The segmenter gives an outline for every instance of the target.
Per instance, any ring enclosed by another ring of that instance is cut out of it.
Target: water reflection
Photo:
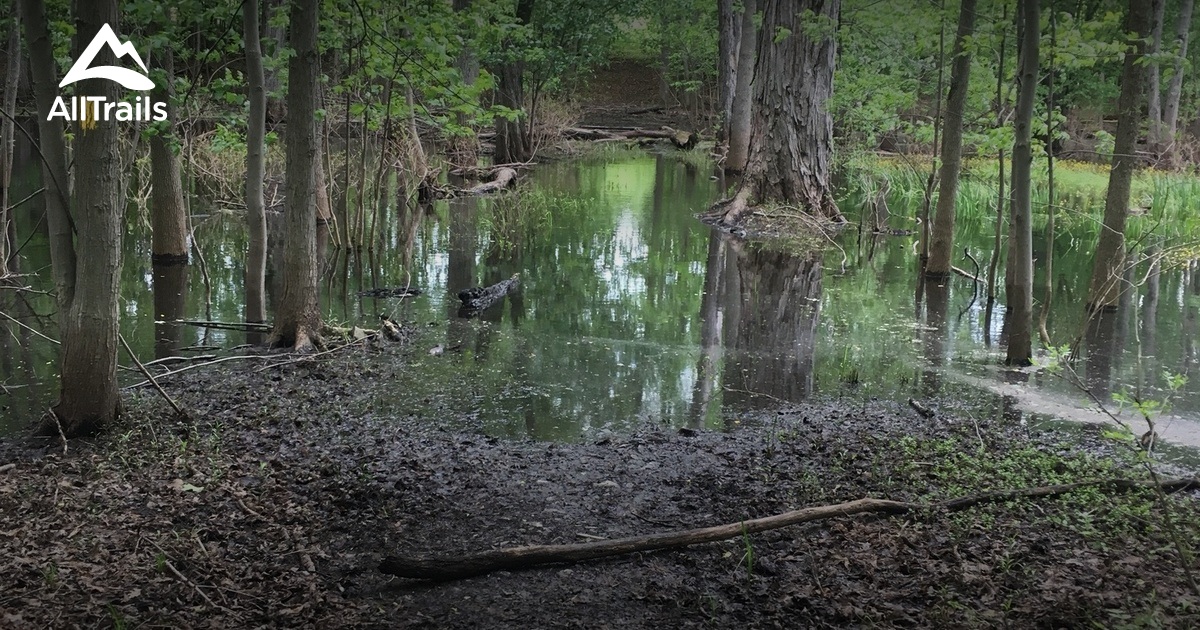
[[[188,264],[161,264],[153,263],[152,282],[154,331],[154,358],[159,359],[174,356],[181,347],[184,326],[177,321],[187,318]]]

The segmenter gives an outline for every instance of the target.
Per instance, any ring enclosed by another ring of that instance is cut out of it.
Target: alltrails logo
[[[146,76],[148,69],[131,42],[122,43],[108,24],[104,24],[60,83],[60,88],[85,79],[105,79],[114,81],[131,90],[148,91],[154,88],[154,82]],[[61,117],[69,121],[90,121],[105,120],[152,122],[167,120],[166,102],[152,102],[149,96],[137,96],[133,102],[109,102],[105,96],[84,96],[65,99],[61,95],[55,99],[47,120]],[[108,46],[118,60],[127,55],[131,56],[143,73],[119,66],[90,66],[103,46]]]

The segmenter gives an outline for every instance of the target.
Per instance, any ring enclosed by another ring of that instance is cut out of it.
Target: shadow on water
[[[360,248],[338,247],[338,225],[325,232],[321,298],[329,323],[373,328],[382,314],[413,324],[419,334],[364,412],[392,419],[450,416],[494,435],[560,440],[651,425],[721,428],[743,413],[814,397],[956,399],[999,413],[1037,412],[1093,421],[1086,395],[1052,376],[1000,371],[1003,308],[989,314],[983,289],[958,276],[927,284],[914,318],[914,235],[842,233],[838,251],[798,252],[713,232],[693,218],[719,196],[721,183],[692,162],[662,155],[627,153],[540,166],[515,194],[460,198],[422,206],[392,203],[405,195],[391,177],[380,224]],[[1082,334],[1085,383],[1099,399],[1136,389],[1143,397],[1174,397],[1163,437],[1200,445],[1200,379],[1191,379],[1178,394],[1168,392],[1163,372],[1191,374],[1196,365],[1200,276],[1195,264],[1160,263],[1131,272],[1136,284],[1116,312],[1087,326],[1082,307],[1093,236],[1076,231],[1056,239],[1051,334],[1063,346]],[[123,332],[143,361],[246,343],[247,336],[177,325],[181,317],[241,321],[246,238],[241,216],[196,202],[195,237],[208,266],[152,267],[146,231],[136,209],[130,209],[122,285]],[[5,319],[0,343],[1,431],[12,432],[45,409],[55,394],[53,346]],[[18,233],[29,240],[18,261],[35,289],[49,289],[48,248],[38,200],[15,212]],[[4,292],[0,308],[31,328],[54,337],[54,302],[48,295]],[[457,290],[494,283],[520,273],[520,289],[473,319],[460,317]],[[961,223],[962,243],[984,262],[990,253],[993,225],[966,217]],[[913,216],[917,197],[892,189],[888,201],[893,227]],[[37,165],[26,159],[13,174],[17,198],[37,189]],[[361,292],[403,286],[422,290],[416,298],[387,298]],[[878,209],[844,194],[842,208]],[[275,291],[273,268],[268,277],[268,306]],[[279,236],[278,216],[271,217],[270,233]],[[1040,268],[1034,294],[1043,293]],[[837,272],[823,268],[835,256]]]

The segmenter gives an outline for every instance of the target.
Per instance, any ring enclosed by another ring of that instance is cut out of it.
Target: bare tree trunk
[[[21,55],[20,19],[17,9],[17,0],[13,0],[11,4],[9,30],[6,49],[7,60],[2,107],[6,115],[0,125],[0,281],[9,276],[8,259],[11,246],[8,236],[10,193],[15,134],[14,121],[10,116],[15,116],[17,84],[21,73]]]
[[[1148,65],[1148,120],[1149,124],[1148,139],[1151,148],[1157,153],[1163,140],[1162,127],[1161,80],[1161,70],[1158,61],[1151,58]],[[1153,13],[1151,46],[1148,52],[1154,54],[1161,51],[1162,37],[1166,0],[1151,0]]]
[[[752,82],[754,77],[758,42],[754,17],[757,9],[756,0],[742,0],[741,33],[738,40],[738,54],[735,72],[735,84],[731,105],[731,116],[729,124],[729,144],[724,165],[725,169],[732,172],[742,172],[746,167],[749,155],[754,93]]]
[[[496,163],[516,163],[528,161],[531,157],[530,134],[527,126],[528,118],[526,113],[522,111],[524,104],[524,93],[523,89],[524,61],[514,60],[502,64],[498,69],[497,104],[521,113],[514,119],[501,116],[495,118],[496,133],[494,158]],[[533,0],[518,0],[516,10],[516,19],[518,24],[527,25],[532,18]]]
[[[1012,167],[1012,198],[1010,206],[1011,279],[1006,280],[1009,331],[1006,364],[1023,366],[1031,364],[1033,315],[1032,308],[1032,285],[1033,277],[1031,213],[1032,121],[1038,79],[1040,27],[1040,0],[1021,0],[1020,15],[1023,30],[1019,46],[1019,88],[1015,122],[1015,138]]]
[[[264,84],[267,100],[267,119],[275,123],[286,119],[286,106],[285,99],[278,93],[282,86],[278,69],[281,65],[281,61],[287,49],[287,27],[281,24],[277,26],[275,21],[271,19],[275,14],[286,9],[286,0],[267,0],[263,5],[263,21],[265,25],[266,40],[272,45],[265,52],[273,62],[268,66],[264,66]]]
[[[315,162],[318,155],[316,136],[315,116],[319,69],[319,56],[317,48],[319,0],[292,0],[289,19],[291,46],[294,52],[289,61],[289,80],[287,102],[289,124],[286,135],[286,210],[281,289],[271,343],[276,346],[289,346],[296,350],[305,350],[321,345],[320,332],[321,317],[318,302],[318,272],[316,239],[317,223]]]
[[[265,80],[259,31],[259,0],[246,0],[243,6],[243,32],[247,66],[247,88],[249,100],[249,111],[247,141],[247,168],[245,186],[249,240],[244,281],[246,297],[245,321],[255,323],[266,322],[266,307],[265,284],[267,249],[267,232],[263,184],[265,176],[265,136],[266,102]]]
[[[167,120],[160,124],[159,131],[150,136],[151,178],[152,184],[151,201],[152,261],[161,264],[184,264],[188,263],[187,215],[181,178],[181,167],[178,153],[179,141],[175,133],[175,126],[173,54],[170,46],[166,46],[161,54],[156,55],[156,62],[165,71],[165,85],[157,86],[153,92],[156,101],[166,102]]]
[[[120,412],[120,400],[116,376],[118,341],[118,309],[120,292],[122,209],[118,204],[120,188],[120,166],[118,121],[93,119],[94,127],[89,130],[78,124],[75,130],[75,177],[74,219],[77,230],[76,249],[78,260],[85,262],[76,271],[76,289],[67,309],[62,327],[61,395],[53,411],[64,435],[71,437],[93,434],[117,418]],[[104,24],[118,28],[117,0],[95,0],[75,4],[76,33],[75,48],[77,58]],[[89,79],[78,83],[77,95],[104,96],[111,103],[119,98],[116,82],[102,79]],[[110,47],[102,47],[95,59],[95,65],[115,65],[117,61]],[[58,429],[43,426],[44,432]]]
[[[718,0],[718,97],[720,109],[720,125],[717,142],[727,142],[732,116],[732,106],[736,87],[737,67],[739,55],[739,39],[741,24],[739,15],[734,9],[734,0]]]
[[[60,118],[49,119],[40,112],[50,112],[58,92],[59,76],[43,0],[21,0],[22,19],[30,58],[30,68],[38,114],[39,141],[42,157],[42,178],[46,190],[43,196],[50,244],[52,270],[61,323],[72,300],[75,288],[76,259],[72,230],[70,182],[67,169],[67,155],[64,121]]]
[[[953,63],[942,137],[940,187],[931,241],[930,254],[925,270],[927,276],[939,278],[949,277],[951,271],[957,191],[961,166],[963,119],[967,97],[972,59],[970,52],[965,49],[967,40],[973,36],[976,14],[976,0],[962,0],[960,11],[957,34],[953,49]]]
[[[1163,131],[1166,141],[1173,142],[1176,134],[1183,78],[1186,71],[1185,62],[1187,58],[1188,43],[1194,5],[1194,0],[1183,0],[1180,10],[1175,39],[1176,52],[1172,79],[1169,85],[1163,107]],[[1173,155],[1178,151],[1172,150]]]
[[[1089,312],[1117,309],[1121,292],[1125,252],[1124,236],[1133,174],[1136,163],[1136,142],[1141,120],[1141,108],[1144,92],[1144,65],[1139,61],[1145,54],[1145,40],[1149,32],[1149,0],[1129,0],[1129,9],[1126,15],[1123,31],[1138,38],[1126,52],[1121,81],[1121,90],[1118,103],[1118,123],[1114,143],[1114,152],[1106,198],[1104,218],[1090,282],[1087,307]],[[1184,0],[1190,9],[1191,0]]]
[[[782,0],[768,0],[764,6],[762,26],[757,40],[758,56],[754,93],[755,109],[753,119],[749,160],[737,195],[724,205],[721,222],[727,225],[737,223],[752,206],[767,201],[777,201],[799,206],[811,214],[840,222],[844,220],[832,196],[830,185],[830,168],[832,145],[832,119],[825,106],[832,92],[836,48],[835,27],[839,18],[840,0],[794,2]],[[822,29],[818,32],[804,15],[816,10]],[[781,39],[777,35],[783,32],[789,33]]]

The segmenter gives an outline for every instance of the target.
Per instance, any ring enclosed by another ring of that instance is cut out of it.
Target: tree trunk
[[[1011,278],[1006,280],[1007,318],[1009,331],[1006,361],[1007,365],[1026,366],[1031,364],[1033,319],[1032,296],[1033,267],[1032,254],[1031,205],[1032,125],[1039,70],[1040,0],[1021,0],[1020,15],[1022,30],[1019,53],[1019,88],[1015,122],[1015,139],[1012,164],[1012,199],[1010,203],[1010,260]]]
[[[976,0],[962,0],[960,11],[957,34],[953,50],[953,60],[950,84],[944,121],[941,152],[940,188],[933,228],[929,258],[925,271],[928,277],[945,278],[949,276],[952,262],[953,240],[958,183],[961,166],[963,119],[968,91],[970,70],[972,61],[970,52],[965,49],[966,43],[973,35],[976,13]]]
[[[279,12],[286,10],[286,0],[267,0],[263,5],[263,19],[267,41],[271,44],[270,49],[264,52],[275,62],[264,67],[264,85],[267,101],[267,119],[275,123],[286,119],[286,104],[282,95],[278,94],[282,85],[277,68],[280,68],[280,61],[287,52],[287,27],[282,24],[276,26],[277,22],[271,18]]]
[[[496,133],[494,163],[517,163],[529,161],[532,151],[530,134],[526,125],[527,117],[523,110],[524,101],[523,82],[524,61],[515,58],[499,66],[497,73],[499,77],[496,93],[497,104],[520,113],[513,120],[500,115],[495,118]],[[518,0],[516,11],[516,20],[519,25],[527,25],[531,20],[533,8],[533,0]],[[509,54],[517,54],[514,50]]]
[[[263,184],[265,177],[265,134],[266,102],[265,81],[259,30],[259,0],[246,0],[243,6],[243,30],[247,67],[247,89],[249,100],[249,111],[247,141],[247,166],[245,189],[249,240],[244,281],[246,297],[245,321],[255,323],[266,322],[265,282],[267,250],[267,232]]]
[[[720,110],[720,127],[718,135],[718,142],[727,142],[732,114],[732,107],[736,82],[739,53],[739,38],[741,23],[738,13],[734,9],[734,0],[718,0],[718,94]]]
[[[119,124],[116,120],[93,120],[94,128],[75,125],[75,176],[74,221],[77,229],[76,252],[82,264],[76,271],[76,289],[67,309],[62,328],[61,396],[53,411],[64,435],[70,437],[93,434],[117,418],[120,412],[120,398],[116,380],[121,262],[121,241],[123,210],[118,204],[120,185]],[[75,49],[76,59],[105,23],[119,33],[117,0],[96,0],[75,5],[76,32]],[[76,95],[103,96],[112,103],[120,97],[115,81],[90,79],[79,82]],[[115,65],[117,60],[109,47],[101,47],[93,65]]]
[[[475,166],[478,161],[478,139],[474,129],[469,127],[469,119],[465,113],[459,112],[457,116],[457,125],[461,127],[460,134],[452,137],[448,152],[453,163],[465,166]],[[456,65],[465,86],[473,86],[478,78],[480,69],[478,55],[468,42],[461,50],[456,61]],[[471,0],[453,0],[453,8],[456,13],[470,13]],[[482,24],[474,23],[470,25],[472,32],[464,34],[464,39],[470,42],[474,35],[474,29],[481,28]]]
[[[1157,152],[1163,140],[1162,127],[1161,80],[1161,70],[1158,60],[1150,59],[1147,70],[1148,74],[1148,140],[1153,151]],[[1151,0],[1153,15],[1151,43],[1149,53],[1154,54],[1161,51],[1162,37],[1166,0]]]
[[[158,132],[150,136],[150,148],[152,190],[151,197],[152,262],[162,264],[184,264],[188,263],[187,218],[181,178],[181,167],[178,152],[178,139],[174,132],[175,126],[173,54],[169,45],[154,59],[165,74],[165,84],[155,87],[152,93],[155,101],[166,102],[167,120],[158,124]]]
[[[759,106],[754,108],[749,158],[737,196],[725,205],[721,222],[727,225],[736,223],[756,204],[775,201],[799,206],[811,214],[840,222],[844,221],[831,194],[830,173],[832,142],[832,120],[825,106],[832,92],[836,45],[835,26],[839,20],[840,0],[803,0],[797,3],[784,0],[767,0],[764,6],[762,26],[757,39],[757,68],[753,86],[754,100]],[[808,12],[815,12],[815,17],[805,17]],[[781,40],[776,34],[788,32]]]
[[[1188,42],[1194,4],[1194,0],[1183,0],[1178,19],[1175,41],[1176,51],[1172,78],[1168,88],[1163,108],[1163,132],[1165,141],[1173,142],[1176,134],[1183,78],[1186,71],[1185,62],[1187,58]],[[1172,149],[1172,154],[1177,153]]]
[[[9,276],[8,259],[11,246],[8,236],[10,193],[15,134],[14,121],[6,116],[0,124],[0,281]],[[20,20],[17,9],[17,1],[13,0],[10,12],[11,18],[6,48],[7,60],[2,106],[5,113],[15,115],[17,84],[21,73]]]
[[[43,0],[21,0],[22,18],[30,60],[30,69],[38,115],[39,143],[42,156],[42,179],[45,188],[44,199],[50,247],[52,269],[61,325],[74,293],[76,265],[72,230],[70,181],[68,176],[65,126],[62,118],[47,119],[43,112],[48,115],[59,92],[59,76]]]
[[[725,169],[732,172],[742,172],[746,167],[749,155],[754,92],[752,83],[754,76],[758,42],[754,17],[757,9],[755,0],[742,0],[741,33],[738,40],[738,49],[737,64],[735,71],[735,84],[731,105],[731,116],[729,124],[729,142],[724,165]]]
[[[1087,308],[1090,312],[1116,309],[1123,289],[1122,282],[1125,253],[1124,235],[1134,169],[1136,165],[1136,142],[1140,125],[1144,83],[1144,65],[1138,61],[1145,55],[1145,40],[1149,31],[1149,0],[1130,0],[1123,30],[1140,39],[1130,43],[1131,49],[1127,50],[1121,77],[1121,90],[1118,103],[1118,122],[1114,143],[1114,152],[1106,198],[1104,217],[1089,287]]]
[[[318,303],[316,229],[317,216],[315,182],[315,162],[318,155],[316,137],[315,114],[319,72],[319,56],[317,48],[319,0],[292,0],[289,19],[291,45],[294,53],[289,62],[289,81],[287,94],[288,126],[286,137],[286,210],[281,289],[272,336],[272,345],[303,351],[322,344],[319,335],[321,319]]]

